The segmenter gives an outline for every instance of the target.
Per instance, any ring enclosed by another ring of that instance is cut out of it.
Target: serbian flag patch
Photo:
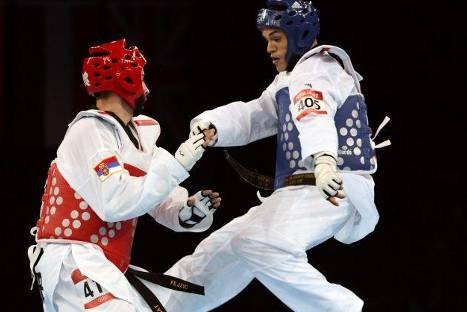
[[[103,181],[108,178],[108,177],[114,173],[119,172],[124,170],[123,168],[120,164],[115,156],[111,156],[103,160],[97,164],[94,168],[100,180]]]

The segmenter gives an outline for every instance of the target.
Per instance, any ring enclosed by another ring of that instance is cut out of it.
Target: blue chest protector
[[[278,112],[278,125],[276,155],[276,169],[275,173],[274,190],[284,186],[284,179],[289,176],[298,169],[307,170],[303,165],[301,153],[301,145],[298,137],[299,133],[293,122],[291,113],[289,108],[290,104],[289,89],[285,87],[276,92],[276,100]]]
[[[376,161],[375,150],[371,143],[370,135],[371,131],[368,125],[367,109],[362,95],[356,94],[348,97],[340,109],[338,109],[334,118],[336,127],[338,134],[338,155],[337,162],[338,170],[346,172],[373,173],[376,168]]]
[[[366,105],[361,95],[352,95],[347,98],[345,102],[337,112],[334,118],[336,128],[338,132],[338,156],[337,163],[339,171],[365,173],[374,173],[376,166],[375,151],[371,143],[370,134],[370,130],[368,126],[368,122]],[[289,89],[285,87],[276,92],[276,100],[278,112],[278,125],[276,155],[276,172],[275,177],[274,190],[285,186],[284,179],[288,176],[292,175],[297,169],[307,170],[303,165],[300,142],[298,137],[299,133],[294,124],[291,113],[289,109],[290,104]]]

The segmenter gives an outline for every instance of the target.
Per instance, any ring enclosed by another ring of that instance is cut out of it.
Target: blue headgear
[[[308,51],[318,35],[320,30],[319,19],[316,10],[310,1],[294,0],[266,0],[267,7],[260,10],[257,17],[257,28],[260,29],[264,27],[272,27],[280,29],[285,32],[287,39],[287,51],[285,59],[289,65],[294,65],[303,54]]]

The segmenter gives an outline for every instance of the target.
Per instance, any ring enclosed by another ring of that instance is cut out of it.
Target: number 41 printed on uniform
[[[83,301],[84,305],[84,309],[91,309],[96,307],[110,300],[115,298],[112,294],[105,290],[100,284],[89,278],[81,273],[79,269],[75,269],[71,274],[71,278],[79,294]]]

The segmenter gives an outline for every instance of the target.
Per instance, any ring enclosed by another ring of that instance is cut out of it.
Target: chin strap
[[[147,99],[146,95],[143,95],[141,96],[135,100],[135,106],[133,110],[133,116],[137,116],[143,113],[145,107],[144,105],[147,100]]]
[[[287,61],[287,65],[286,70],[288,72],[292,71],[295,66],[300,59],[303,55],[303,54],[301,55],[294,53],[289,57],[291,58]]]

